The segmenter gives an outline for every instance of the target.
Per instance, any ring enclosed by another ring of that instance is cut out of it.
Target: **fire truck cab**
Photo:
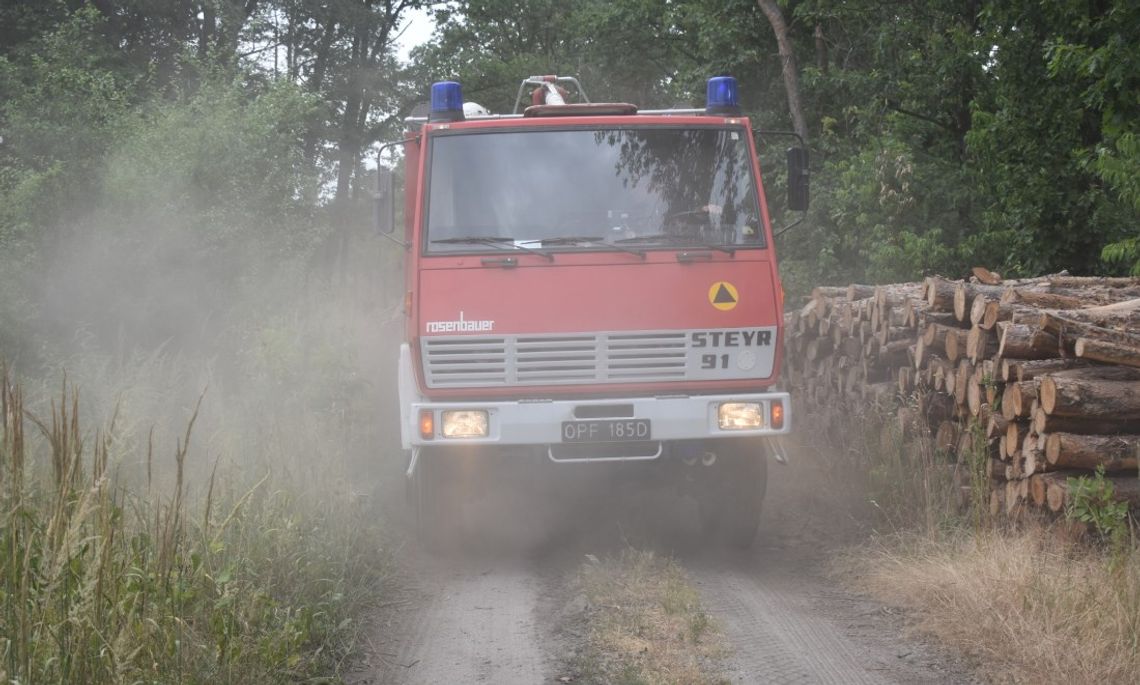
[[[740,114],[735,78],[710,78],[705,109],[641,111],[630,103],[591,103],[574,78],[539,76],[522,80],[515,113],[494,115],[463,101],[460,83],[434,83],[429,116],[410,118],[404,149],[405,336],[397,359],[401,434],[411,501],[419,529],[430,537],[462,515],[450,473],[456,463],[477,464],[481,456],[553,463],[558,468],[588,468],[601,462],[646,462],[646,468],[689,473],[704,527],[746,546],[757,531],[769,456],[776,454],[771,439],[790,431],[789,395],[774,389],[780,364],[783,304],[768,208],[750,122]],[[806,209],[806,151],[794,148],[788,153],[790,208]],[[386,232],[396,224],[393,173],[380,169],[377,219]]]

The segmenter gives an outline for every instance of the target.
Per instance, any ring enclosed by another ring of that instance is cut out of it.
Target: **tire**
[[[725,440],[716,446],[717,464],[707,468],[710,472],[699,497],[699,506],[702,528],[709,539],[740,549],[748,549],[752,544],[759,527],[763,500],[766,491],[768,446],[760,440]]]
[[[407,481],[408,502],[413,529],[418,540],[428,549],[439,549],[447,545],[455,539],[461,511],[460,503],[455,496],[453,478],[449,472],[446,455],[429,449],[422,449],[414,476]]]

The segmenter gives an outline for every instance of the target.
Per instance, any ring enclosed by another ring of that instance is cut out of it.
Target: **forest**
[[[392,368],[402,315],[401,247],[377,234],[372,221],[376,169],[400,162],[379,148],[402,137],[405,118],[427,100],[432,81],[460,80],[466,97],[495,112],[510,112],[521,79],[538,73],[577,77],[593,101],[632,102],[643,108],[702,107],[709,76],[731,74],[739,80],[743,109],[756,128],[784,286],[796,298],[819,286],[965,278],[978,265],[1010,277],[1140,274],[1140,4],[1123,0],[932,0],[897,2],[843,0],[0,0],[0,598],[0,679],[16,682],[329,682],[359,657],[368,615],[389,598],[405,466],[395,446],[396,402]],[[786,137],[764,132],[796,131],[809,147],[812,203],[805,218],[784,210]],[[1135,673],[1135,611],[1119,597],[1138,597],[1133,573],[1125,592],[1105,580],[1105,604],[1122,606],[1123,639],[1107,639],[1100,626],[1075,629],[1107,650],[1133,646],[1119,673]],[[407,41],[412,20],[434,27],[425,41]],[[1069,613],[1091,616],[1082,591]]]
[[[330,268],[351,235],[367,232],[367,206],[376,146],[399,137],[403,118],[426,97],[429,82],[449,78],[464,83],[466,97],[498,112],[510,110],[519,79],[535,72],[578,76],[594,101],[631,101],[643,107],[701,104],[707,77],[727,73],[739,78],[745,110],[759,129],[802,131],[812,152],[813,204],[807,220],[778,239],[784,277],[793,293],[815,284],[912,280],[935,272],[956,278],[979,263],[1012,276],[1053,272],[1123,274],[1140,269],[1140,50],[1133,39],[1140,11],[1131,1],[936,0],[931,2],[688,0],[478,0],[435,3],[412,0],[5,0],[0,4],[0,207],[0,348],[11,358],[43,353],[20,332],[61,330],[97,306],[84,300],[111,290],[127,298],[113,316],[91,326],[96,335],[164,340],[179,330],[177,307],[152,312],[130,283],[207,267],[211,300],[240,285],[243,275],[288,263],[297,269]],[[404,61],[395,50],[401,30],[413,13],[432,15],[436,31]],[[781,199],[780,162],[786,139],[761,137],[772,196]],[[73,257],[78,246],[112,258],[117,268],[84,274]],[[796,114],[791,116],[784,62],[794,79]],[[61,268],[77,286],[52,287]]]

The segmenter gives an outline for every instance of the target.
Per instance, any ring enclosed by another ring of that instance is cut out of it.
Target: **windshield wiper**
[[[695,246],[720,251],[734,256],[737,248],[711,243],[702,242],[699,238],[665,233],[657,233],[616,240],[615,243],[636,243],[640,242],[649,243],[677,243],[689,246]]]
[[[646,254],[644,251],[615,244],[607,241],[602,236],[559,236],[561,237],[527,240],[521,242],[537,242],[545,245],[572,245],[580,243],[591,243],[611,248],[623,252],[636,255],[644,259]]]
[[[431,243],[450,244],[477,244],[482,243],[487,244],[509,242],[514,242],[514,238],[498,236],[465,236],[461,237],[456,237],[430,240]]]
[[[512,238],[499,236],[472,236],[468,237],[456,237],[430,240],[434,244],[478,244],[487,245],[506,250],[516,249],[538,255],[552,262],[555,258],[551,254],[538,249],[521,245]]]

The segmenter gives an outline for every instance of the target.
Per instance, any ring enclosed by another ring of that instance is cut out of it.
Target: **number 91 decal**
[[[729,359],[730,355],[726,353],[718,355],[714,354],[705,354],[701,355],[701,368],[706,370],[713,369],[727,369],[729,364]]]
[[[690,332],[687,343],[686,362],[686,377],[693,379],[767,378],[772,374],[775,355],[776,327],[741,329],[710,329]]]

